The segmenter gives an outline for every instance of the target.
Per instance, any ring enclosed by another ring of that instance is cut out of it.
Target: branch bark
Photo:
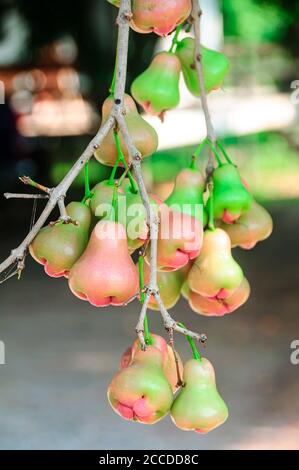
[[[216,142],[216,134],[212,122],[210,112],[208,106],[207,93],[206,95],[204,80],[203,69],[201,59],[201,52],[200,48],[201,44],[201,36],[200,23],[202,12],[200,5],[200,0],[193,0],[192,18],[194,23],[195,45],[194,58],[199,84],[201,100],[206,123],[207,133],[208,138],[214,143]]]
[[[48,195],[40,194],[28,194],[10,193],[4,193],[4,195],[5,199],[9,200],[10,199],[49,199],[49,197]]]
[[[200,5],[200,0],[192,0],[193,4],[192,13],[192,18],[194,26],[195,42],[194,60],[199,83],[201,101],[205,119],[207,132],[207,136],[212,143],[215,144],[217,140],[215,130],[212,121],[208,105],[207,95],[205,89],[203,69],[202,65],[201,56],[201,52],[200,48],[201,44],[201,33],[200,24],[202,13]],[[209,150],[209,158],[207,167],[206,172],[209,177],[213,171],[213,155],[211,150]]]
[[[157,281],[157,248],[159,225],[159,218],[155,207],[151,203],[143,179],[141,165],[141,156],[136,148],[128,131],[123,114],[119,112],[115,114],[115,118],[118,124],[128,151],[130,162],[132,165],[142,201],[146,210],[150,234],[150,279],[146,289],[146,295],[145,299],[136,328],[137,333],[142,346],[145,350],[146,347],[144,335],[144,319],[146,314],[149,301],[151,294],[155,297],[163,319],[165,327],[171,334],[174,330],[202,342],[206,341],[206,335],[201,335],[184,329],[178,326],[176,321],[170,316],[163,303],[159,291]],[[121,5],[124,9],[124,15],[120,12],[118,21],[120,32],[123,31],[122,41],[123,53],[127,56],[128,51],[129,29],[129,21],[131,17],[131,0],[122,0]],[[119,50],[120,44],[117,45]]]

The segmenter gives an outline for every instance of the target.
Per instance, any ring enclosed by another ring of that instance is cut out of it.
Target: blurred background
[[[120,355],[132,341],[139,308],[137,302],[123,309],[97,310],[71,295],[64,280],[47,279],[42,269],[27,257],[27,267],[20,282],[13,278],[0,286],[0,340],[6,342],[6,365],[0,366],[0,449],[208,449],[215,448],[260,449],[299,448],[299,367],[290,363],[290,342],[299,338],[299,295],[298,291],[299,241],[298,201],[299,197],[299,1],[267,0],[202,0],[203,15],[203,45],[225,51],[231,62],[231,68],[223,89],[208,96],[215,129],[258,200],[267,207],[274,219],[275,229],[271,238],[250,252],[235,250],[235,256],[241,263],[252,287],[252,295],[247,304],[235,313],[222,319],[207,319],[192,313],[183,299],[173,310],[173,316],[187,323],[192,329],[207,332],[209,339],[205,354],[215,365],[219,387],[230,407],[230,418],[225,426],[204,437],[178,431],[167,418],[152,428],[122,421],[110,408],[106,399],[106,388],[117,368]],[[92,0],[88,2],[21,0],[1,0],[0,6],[0,191],[25,191],[17,177],[24,174],[48,186],[56,186],[83,150],[100,124],[102,103],[106,96],[112,79],[117,31],[114,26],[117,10],[104,0]],[[188,163],[195,147],[205,134],[204,119],[197,100],[190,96],[182,83],[180,107],[168,113],[163,124],[157,118],[145,117],[160,133],[159,151],[143,164],[148,187],[163,197],[168,195],[177,172]],[[28,201],[5,200],[0,197],[0,250],[2,259],[25,237],[32,218],[32,203]],[[154,52],[168,46],[170,40],[131,32],[130,43],[127,91],[132,80],[147,67]],[[94,161],[91,165],[91,181],[95,183],[107,177],[110,170]],[[83,175],[78,177],[68,195],[68,200],[79,199],[83,196]],[[186,360],[190,354],[184,338],[177,337],[176,345]],[[154,330],[162,332],[159,315],[153,312],[149,319]],[[43,210],[41,201],[36,212]]]

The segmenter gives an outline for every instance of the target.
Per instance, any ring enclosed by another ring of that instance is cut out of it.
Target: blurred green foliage
[[[224,16],[224,27],[225,35],[230,36],[237,36],[244,42],[251,42],[279,41],[283,38],[294,20],[294,11],[290,8],[286,9],[286,3],[290,6],[291,2],[284,2],[284,5],[278,2],[251,0],[244,0],[240,1],[232,0],[222,0],[222,5]]]
[[[287,135],[276,132],[265,132],[251,135],[236,137],[232,136],[222,139],[223,143],[231,158],[238,166],[242,175],[248,183],[256,198],[263,201],[275,201],[299,199],[299,166],[298,151],[290,143]],[[162,151],[158,152],[143,162],[144,173],[147,181],[156,184],[173,181],[180,170],[189,165],[195,146],[190,146]],[[111,169],[100,164],[93,159],[90,164],[90,180],[91,186],[109,177]],[[58,184],[71,167],[73,161],[57,161],[51,166],[50,177],[53,184]],[[82,171],[75,181],[74,186],[83,190],[84,182],[84,172]],[[203,154],[198,166],[203,166],[207,156]]]
[[[299,198],[299,167],[298,150],[292,147],[287,136],[276,132],[266,132],[245,136],[224,138],[222,141],[231,158],[238,166],[242,175],[247,181],[253,192],[256,197],[261,200],[274,200],[295,199]],[[196,147],[188,147],[173,149],[157,153],[150,158],[144,165],[151,174],[151,179],[156,183],[161,183],[173,180],[179,171],[190,163],[191,157]]]
[[[111,168],[105,166],[101,164],[94,160],[91,160],[89,166],[90,182],[91,186],[95,185],[96,183],[105,179],[110,175]],[[50,173],[51,182],[55,185],[59,184],[59,183],[71,168],[73,164],[73,162],[60,161],[55,163],[51,168]],[[82,170],[74,182],[74,186],[80,187],[84,188],[84,171]]]

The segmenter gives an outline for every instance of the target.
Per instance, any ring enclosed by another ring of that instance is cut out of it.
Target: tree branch
[[[205,334],[201,334],[195,333],[180,326],[174,321],[168,312],[164,305],[158,292],[157,291],[154,295],[157,303],[158,305],[164,321],[164,325],[166,329],[170,331],[173,330],[183,334],[203,343],[205,343],[207,339],[207,337]]]
[[[150,278],[146,290],[146,295],[137,324],[136,329],[142,348],[145,349],[146,345],[144,335],[144,321],[150,297],[152,294],[157,302],[164,321],[164,326],[170,333],[174,330],[190,336],[195,339],[203,342],[207,339],[205,335],[200,335],[196,333],[190,332],[178,326],[166,309],[162,301],[159,291],[157,281],[157,251],[159,224],[159,219],[156,207],[151,204],[142,175],[141,162],[141,156],[136,148],[128,131],[126,123],[122,113],[117,110],[115,117],[118,124],[128,151],[130,162],[132,166],[139,190],[141,198],[147,214],[147,221],[149,226],[150,238]],[[120,12],[118,21],[120,32],[123,31],[122,42],[123,53],[127,56],[128,52],[129,28],[129,23],[131,16],[131,4],[130,0],[121,0],[121,9],[123,8],[124,14]],[[126,65],[126,59],[122,62]],[[120,44],[117,45],[119,50]]]
[[[213,126],[209,109],[208,104],[207,96],[205,88],[203,69],[202,65],[201,56],[201,36],[200,23],[202,12],[200,5],[200,0],[192,0],[193,4],[192,13],[191,15],[194,23],[195,44],[194,57],[195,65],[199,83],[201,101],[206,123],[207,132],[207,136],[212,143],[215,144],[217,139],[215,131]],[[213,154],[211,150],[209,150],[209,159],[206,171],[208,176],[213,172]]]
[[[139,319],[136,327],[136,331],[142,347],[142,349],[146,350],[146,345],[144,335],[144,323],[147,311],[147,310],[151,295],[150,292],[147,292],[145,297],[139,317]]]
[[[49,197],[48,195],[40,194],[28,194],[10,193],[4,193],[4,196],[7,200],[12,199],[48,199]]]
[[[17,261],[22,261],[26,254],[28,248],[31,243],[45,223],[62,196],[64,196],[69,188],[84,166],[87,161],[89,161],[92,156],[94,151],[101,143],[115,123],[113,116],[110,116],[106,122],[93,139],[80,157],[58,186],[54,188],[51,192],[48,203],[38,219],[30,231],[20,245],[16,248],[12,250],[10,255],[0,265],[0,274]]]

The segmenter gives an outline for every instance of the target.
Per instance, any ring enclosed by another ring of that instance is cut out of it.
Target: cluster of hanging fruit
[[[173,308],[183,294],[193,311],[202,315],[221,316],[232,312],[246,302],[250,288],[241,268],[232,256],[232,247],[253,248],[256,243],[268,237],[272,230],[272,220],[267,211],[254,200],[252,194],[220,142],[212,142],[207,138],[198,146],[189,165],[178,174],[171,194],[164,202],[151,193],[151,203],[159,218],[158,251],[157,255],[158,285],[162,301],[167,309]],[[112,129],[95,152],[95,159],[112,168],[110,179],[99,182],[91,191],[89,186],[88,163],[85,167],[85,196],[81,202],[71,202],[66,208],[67,216],[41,229],[29,248],[34,259],[42,265],[49,276],[67,278],[69,286],[74,295],[97,307],[121,306],[137,298],[144,302],[144,294],[150,275],[150,240],[146,214],[137,185],[128,165],[128,150],[118,129]],[[111,406],[123,418],[152,425],[169,413],[178,428],[205,433],[222,424],[227,418],[227,408],[216,388],[214,368],[207,359],[201,358],[191,338],[187,337],[195,357],[183,366],[178,354],[160,337],[150,333],[145,319],[146,352],[142,350],[138,339],[122,356],[120,370],[109,385],[108,396]],[[156,1],[133,0],[131,25],[136,31],[164,35],[177,28],[171,50],[157,55],[148,69],[132,83],[132,96],[147,112],[158,115],[176,106],[179,101],[179,76],[182,69],[188,89],[198,97],[199,86],[194,66],[194,40],[190,37],[178,42],[178,35],[191,10],[191,0]],[[136,147],[143,158],[154,153],[158,145],[158,137],[155,131],[141,116],[132,97],[125,94],[123,107],[126,125]],[[228,62],[224,55],[202,47],[202,60],[206,92],[221,86],[228,67]],[[213,153],[217,166],[208,179],[198,168],[197,161],[206,146]],[[102,112],[102,126],[107,120],[114,102],[112,85],[111,94],[104,102]],[[149,309],[158,310],[156,299],[150,297]],[[125,170],[118,180],[116,173],[120,166]],[[136,251],[139,255],[138,264],[134,262],[132,256]],[[118,6],[119,0],[108,0]]]
[[[120,370],[113,378],[108,389],[108,399],[114,410],[122,417],[128,420],[132,420],[146,424],[154,424],[163,418],[169,413],[175,425],[179,428],[186,431],[194,431],[204,434],[219,426],[228,418],[228,408],[217,391],[213,366],[207,359],[200,357],[191,339],[191,343],[194,350],[194,359],[188,360],[184,367],[177,352],[170,347],[163,338],[157,335],[149,335],[146,352],[141,350],[138,340],[125,352],[121,359]]]
[[[211,316],[222,316],[234,311],[246,302],[250,293],[250,286],[241,268],[234,259],[232,253],[232,248],[237,246],[247,250],[252,249],[259,242],[269,237],[273,227],[272,219],[267,210],[255,201],[245,181],[241,178],[237,168],[230,160],[221,143],[217,143],[227,161],[222,160],[218,151],[207,139],[198,147],[203,150],[203,144],[209,145],[215,154],[218,165],[208,182],[196,166],[193,159],[189,168],[181,170],[177,177],[173,191],[163,203],[172,211],[174,216],[179,213],[185,217],[190,217],[198,222],[203,228],[203,238],[196,236],[196,242],[201,241],[198,253],[192,251],[188,253],[190,261],[181,265],[185,253],[183,244],[179,245],[179,255],[176,259],[176,265],[169,260],[165,261],[165,253],[168,253],[166,240],[158,240],[158,283],[163,301],[167,309],[172,308],[178,301],[181,294],[187,299],[192,310],[202,315]],[[158,309],[154,299],[148,304],[151,309]],[[198,234],[198,227],[193,226]],[[144,274],[148,275],[147,266]],[[202,212],[196,208],[203,208]]]
[[[152,199],[160,218],[157,264],[158,268],[158,284],[163,302],[168,309],[172,308],[180,298],[181,292],[189,301],[191,308],[202,315],[220,316],[233,311],[244,303],[249,295],[249,285],[240,267],[233,258],[231,248],[237,246],[250,249],[269,236],[272,230],[272,219],[268,212],[254,200],[246,184],[241,178],[235,164],[220,162],[212,175],[213,190],[209,190],[202,174],[194,165],[194,160],[189,168],[184,169],[178,174],[172,194],[163,202],[156,196],[152,195]],[[140,290],[138,270],[130,255],[147,244],[149,233],[145,210],[133,177],[114,180],[116,165],[110,179],[98,183],[87,195],[82,202],[72,202],[65,208],[70,219],[66,222],[60,220],[43,228],[38,234],[30,246],[30,252],[35,259],[44,266],[45,271],[50,277],[68,277],[70,289],[77,297],[89,301],[93,306],[122,305],[137,297]],[[150,244],[144,252],[146,262],[142,268],[146,284],[149,278],[149,256]],[[158,309],[154,298],[148,306],[153,309]],[[121,208],[123,203],[124,211],[114,211],[113,207]],[[114,130],[116,141],[121,152],[117,134]],[[122,153],[119,158],[125,164]]]
[[[175,36],[170,50],[161,52],[156,55],[147,69],[139,76],[134,81],[131,88],[133,98],[144,108],[147,113],[160,116],[162,120],[166,111],[176,107],[180,101],[179,83],[182,70],[185,83],[189,91],[196,97],[200,96],[200,90],[198,78],[194,62],[194,55],[195,41],[192,37],[187,37],[178,42],[177,37],[182,27],[179,27]],[[224,54],[201,46],[201,59],[203,71],[205,91],[209,93],[213,90],[219,89],[222,85],[229,68],[229,62]]]
[[[174,108],[179,104],[180,100],[179,84],[181,71],[182,71],[185,83],[189,91],[196,97],[200,96],[200,88],[197,73],[194,64],[194,54],[195,42],[193,38],[187,37],[178,42],[177,37],[182,27],[179,27],[174,38],[170,50],[161,52],[156,55],[147,69],[139,76],[134,81],[131,88],[133,98],[144,108],[147,113],[159,116],[162,120],[166,111]],[[203,71],[205,91],[209,93],[213,90],[219,89],[222,85],[229,68],[229,62],[224,54],[201,46],[201,59]]]
[[[193,38],[187,37],[180,41],[177,40],[179,34],[192,9],[192,0],[132,0],[131,28],[140,33],[149,33],[153,32],[164,37],[176,29],[176,33],[170,50],[159,53],[155,56],[148,68],[133,82],[131,90],[133,98],[149,113],[163,118],[165,111],[176,107],[180,102],[179,83],[181,70],[188,90],[196,97],[200,96],[200,89],[197,74],[194,63],[194,52],[195,44]],[[229,61],[224,54],[207,48],[201,45],[200,50],[204,79],[205,91],[208,93],[221,87],[229,68]],[[120,0],[107,0],[118,7]]]

